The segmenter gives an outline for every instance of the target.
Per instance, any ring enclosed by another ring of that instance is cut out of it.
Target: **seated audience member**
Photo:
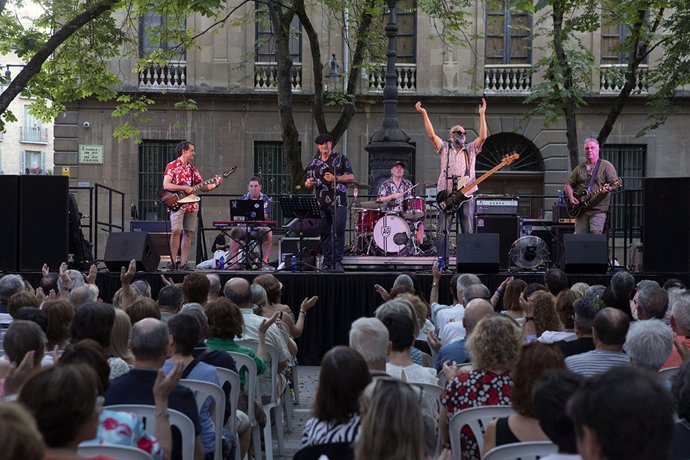
[[[388,377],[386,370],[386,364],[387,356],[390,351],[391,347],[388,330],[384,324],[377,318],[359,318],[352,323],[349,334],[349,346],[359,353],[364,358],[372,378]]]
[[[684,460],[689,457],[690,447],[690,360],[686,360],[681,366],[677,374],[674,376],[671,394],[675,404],[677,419],[675,422],[671,460]]]
[[[92,285],[85,284],[85,285],[72,289],[69,293],[69,302],[76,308],[84,304],[89,303],[94,303],[98,301],[97,291],[90,286]]]
[[[673,334],[672,329],[660,320],[647,320],[633,322],[630,326],[626,339],[625,348],[630,358],[631,365],[645,367],[653,371],[657,372],[669,357],[673,348]]]
[[[635,319],[639,318],[638,313],[638,306],[637,304],[639,296],[642,290],[651,287],[660,288],[659,282],[652,280],[645,279],[640,281],[635,285],[635,289],[633,293],[632,299],[630,303],[631,311]]]
[[[64,261],[60,267],[60,275],[57,281],[58,290],[60,295],[64,297],[68,297],[70,292],[75,289],[85,285],[85,279],[80,271],[71,269],[66,269],[67,265]]]
[[[183,278],[182,289],[186,303],[198,303],[204,306],[207,301],[210,283],[207,277],[201,273],[189,273]]]
[[[685,290],[687,288],[684,282],[679,279],[675,278],[668,278],[664,283],[662,287],[668,291],[669,289],[673,288],[677,288]]]
[[[220,277],[214,273],[206,274],[210,284],[209,289],[209,293],[206,301],[211,301],[217,299],[219,296],[222,285],[221,284]]]
[[[161,319],[161,312],[156,301],[148,297],[141,297],[136,300],[127,308],[125,310],[130,319],[132,325],[145,318],[150,318]]]
[[[152,298],[152,290],[151,286],[149,282],[143,279],[139,279],[132,282],[131,287],[136,291],[139,296],[143,297]]]
[[[34,357],[30,367],[34,370],[40,369],[44,355],[45,347],[45,337],[39,326],[33,322],[21,320],[15,320],[10,326],[6,334],[4,343],[6,356],[3,358],[9,365],[18,367],[29,353]],[[16,388],[9,388],[5,392],[5,381],[0,379],[0,400],[15,392]],[[0,377],[5,377],[10,370],[10,366],[4,366],[0,373]],[[52,364],[52,359],[51,361],[48,365]]]
[[[511,317],[521,325],[524,320],[524,312],[521,304],[520,299],[527,284],[524,280],[517,279],[513,279],[508,281],[505,288],[499,287],[496,292],[499,297],[502,293],[502,303],[503,309],[501,313]],[[506,289],[503,292],[502,289]]]
[[[553,343],[561,341],[574,341],[577,337],[574,324],[574,304],[579,298],[578,294],[570,289],[564,289],[557,295],[555,305],[557,314],[564,329],[560,332],[546,331],[538,337],[538,341],[542,343]]]
[[[575,428],[571,420],[568,416],[566,410],[568,400],[580,386],[584,378],[577,374],[572,373],[566,370],[555,369],[546,371],[535,383],[533,392],[535,413],[539,421],[539,426],[549,439],[558,446],[558,453],[541,457],[541,460],[582,460],[577,451]]]
[[[668,295],[667,291],[657,286],[650,286],[639,290],[635,302],[637,306],[637,316],[639,320],[659,319],[664,321],[668,308]]]
[[[87,445],[112,444],[136,447],[147,452],[156,460],[164,458],[164,452],[170,453],[172,445],[169,418],[162,416],[156,419],[155,437],[146,432],[143,424],[136,414],[128,412],[122,412],[105,409],[100,412],[98,430],[96,438],[83,442]],[[67,347],[65,351],[58,361],[58,366],[65,366],[78,364],[87,365],[96,373],[98,386],[98,396],[104,396],[105,392],[109,386],[109,367],[104,353],[99,344],[90,339],[85,339]],[[158,378],[154,390],[155,407],[158,412],[163,413],[168,410],[168,394],[178,382],[181,371],[181,366],[176,375],[163,379],[162,374]]]
[[[438,338],[445,337],[444,329],[447,324],[453,322],[461,324],[464,313],[464,305],[467,303],[464,298],[466,289],[473,284],[481,284],[479,277],[473,274],[463,274],[458,277],[456,287],[456,291],[458,298],[458,304],[446,309],[437,310],[435,322],[438,332]],[[460,337],[465,336],[465,330],[456,332],[455,336]]]
[[[253,310],[255,314],[266,318],[270,318],[277,312],[279,315],[275,323],[277,327],[280,331],[285,342],[292,357],[296,356],[298,352],[298,346],[291,336],[289,327],[283,318],[289,318],[294,322],[290,313],[286,313],[282,309],[278,309],[277,306],[269,303],[267,298],[266,291],[260,284],[252,284],[250,287],[252,295],[252,302],[255,306]],[[302,318],[306,313],[300,315]],[[294,358],[290,361],[294,363]]]
[[[577,339],[569,341],[560,341],[555,343],[560,347],[561,351],[566,358],[571,356],[590,351],[594,349],[594,342],[592,336],[592,326],[596,313],[607,306],[600,299],[583,297],[575,302],[573,306],[574,310],[574,325]]]
[[[171,350],[169,331],[166,324],[154,318],[146,318],[133,325],[130,343],[130,348],[134,357],[134,366],[129,372],[113,380],[105,395],[106,405],[125,404],[138,404],[155,405],[154,388],[159,377],[159,372]],[[200,439],[201,430],[199,420],[199,414],[193,392],[186,388],[178,385],[169,393],[168,402],[170,408],[181,412],[189,418],[194,425],[195,443],[195,460],[201,460],[204,456]],[[181,438],[178,431],[173,431],[172,459],[181,459]]]
[[[536,338],[541,337],[545,332],[556,333],[562,333],[562,325],[556,310],[555,301],[555,297],[550,293],[546,291],[537,291],[530,296],[530,301],[533,312],[533,318]]]
[[[384,317],[390,314],[400,313],[407,316],[412,320],[414,329],[414,336],[416,337],[419,331],[416,315],[411,303],[407,300],[400,298],[396,298],[385,302],[374,311],[374,316],[383,322]],[[432,365],[430,356],[421,352],[417,347],[411,346],[410,353],[411,358],[414,363],[426,367],[431,367]]]
[[[598,312],[594,319],[592,331],[595,350],[567,357],[565,363],[569,370],[589,377],[600,374],[614,367],[630,365],[630,358],[622,350],[629,327],[630,321],[624,312],[610,307],[606,307]]]
[[[21,308],[25,307],[29,307],[38,308],[40,305],[40,303],[36,296],[31,292],[26,290],[22,290],[14,294],[9,298],[7,306],[9,314],[16,319],[16,312]]]
[[[671,306],[671,313],[670,324],[677,340],[681,345],[690,346],[690,291],[686,291],[683,295],[679,296],[675,302]],[[680,366],[683,360],[675,346],[674,345],[671,355],[663,365],[661,369]]]
[[[172,285],[161,287],[159,292],[157,301],[162,321],[167,323],[168,319],[179,311],[183,302],[183,295],[182,291],[179,287]]]
[[[46,265],[44,265],[43,275],[39,282],[39,287],[47,297],[52,289],[57,295],[58,291],[57,281],[59,277],[59,272],[50,272]]]
[[[105,350],[106,356],[119,358],[126,362],[129,366],[133,365],[134,360],[130,349],[129,348],[129,340],[132,326],[129,315],[121,309],[115,309],[115,317],[111,334],[110,344]],[[114,378],[120,375],[114,376],[112,377]]]
[[[5,275],[0,278],[0,346],[2,343],[2,338],[6,329],[7,329],[12,321],[12,317],[9,312],[8,307],[8,302],[11,296],[24,289],[24,283],[21,275],[11,274],[9,275]]]
[[[466,348],[470,355],[472,369],[468,372],[459,372],[457,366],[443,365],[448,382],[441,398],[442,405],[439,420],[441,432],[444,437],[444,441],[448,443],[448,420],[457,412],[466,408],[490,405],[507,405],[511,404],[512,382],[510,372],[516,361],[522,341],[522,333],[514,320],[502,315],[492,315],[480,320],[467,342]],[[461,432],[462,459],[475,459],[480,457],[478,445],[470,429],[466,425]]]
[[[513,383],[511,403],[516,413],[507,417],[498,418],[490,422],[486,429],[484,437],[484,454],[495,447],[510,443],[534,441],[545,441],[549,439],[539,426],[536,414],[533,393],[535,382],[549,369],[565,369],[563,357],[557,347],[534,342],[522,346],[515,365],[511,373]]]
[[[272,316],[276,311],[282,311],[287,314],[282,316],[282,321],[288,328],[290,336],[296,338],[300,337],[304,328],[304,323],[309,310],[316,304],[318,297],[305,298],[301,303],[299,312],[296,322],[290,307],[281,303],[281,297],[282,285],[275,276],[268,274],[260,275],[253,279],[253,283],[261,286],[265,289],[268,303],[264,309],[264,315]]]
[[[674,408],[670,394],[661,384],[655,374],[640,368],[628,366],[612,369],[585,381],[568,402],[567,410],[575,427],[579,452],[585,460],[614,459],[643,460],[668,459],[670,454],[674,425],[673,416]]]
[[[635,285],[634,277],[629,273],[625,271],[619,271],[612,276],[610,284],[601,296],[602,300],[610,307],[616,308],[624,311],[631,321],[634,319],[630,307],[630,303]]]
[[[577,282],[571,286],[571,289],[581,298],[584,296],[587,290],[590,287],[588,283],[582,282]]]
[[[377,283],[373,286],[382,298],[384,302],[395,297],[394,290],[396,295],[403,293],[407,293],[415,295],[416,293],[414,282],[410,275],[403,273],[396,277],[390,292]]]
[[[450,308],[462,304],[462,302],[457,295],[457,281],[460,275],[457,273],[453,274],[450,279],[448,288],[451,295],[451,301],[450,305],[443,304],[439,303],[439,285],[441,281],[441,277],[442,273],[438,268],[437,260],[433,262],[432,268],[433,280],[429,297],[429,301],[431,308],[431,321],[436,325],[438,324],[436,316],[437,316],[438,311]]]
[[[0,444],[4,458],[11,459],[34,460],[44,460],[44,445],[41,433],[39,432],[35,421],[25,408],[19,404],[6,402],[0,402],[0,425],[2,428],[0,431]]]
[[[301,443],[302,447],[319,444],[326,444],[346,442],[353,443],[357,437],[361,422],[359,412],[359,399],[364,389],[371,381],[371,377],[364,359],[353,349],[343,346],[336,346],[325,354],[322,360],[318,384],[312,407],[313,416],[306,421]]]
[[[453,318],[440,329],[438,337],[442,345],[443,344],[447,344],[466,336],[466,332],[461,318],[458,322]],[[481,299],[490,301],[490,293],[488,288],[482,283],[477,283],[470,285],[465,289],[463,299],[463,307],[466,307],[473,299]]]
[[[429,311],[429,306],[424,300],[416,295],[405,292],[404,293],[396,294],[391,298],[398,298],[409,301],[414,310],[417,319],[418,333],[416,337],[415,346],[426,353],[431,353],[431,350],[427,342],[429,333],[435,331],[435,327],[432,322],[428,319]]]
[[[43,333],[46,334],[48,327],[48,319],[44,312],[38,308],[34,307],[21,307],[15,314],[15,320],[19,320],[28,321],[32,322],[38,325]]]
[[[102,397],[97,397],[98,391],[97,377],[92,369],[85,365],[68,365],[45,368],[32,375],[23,386],[19,395],[19,400],[32,414],[42,435],[45,445],[45,459],[78,459],[77,449],[80,443],[94,438],[97,433],[100,413],[103,406]],[[111,457],[99,456],[93,460],[103,460]]]
[[[550,293],[555,297],[563,290],[567,289],[569,285],[566,273],[562,270],[558,268],[552,268],[545,272],[544,277],[544,284],[547,288]]]
[[[59,350],[63,350],[67,346],[70,336],[70,326],[74,316],[75,311],[73,306],[67,301],[63,299],[46,300],[43,304],[42,310],[45,314],[48,320],[48,326],[46,334],[47,338],[47,348],[49,351],[53,349],[57,346]]]
[[[419,388],[396,379],[379,378],[372,381],[365,389],[360,402],[362,422],[360,429],[360,434],[354,446],[356,460],[374,460],[387,459],[420,460],[425,458],[424,424],[420,405],[421,401]]]

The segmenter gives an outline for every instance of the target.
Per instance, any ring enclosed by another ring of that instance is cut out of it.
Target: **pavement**
[[[299,396],[300,404],[294,406],[293,415],[293,428],[291,432],[286,432],[284,439],[284,451],[282,456],[277,454],[277,446],[274,446],[274,459],[279,460],[291,460],[296,452],[301,448],[301,437],[306,422],[311,416],[311,408],[319,378],[320,366],[298,366],[298,380]]]

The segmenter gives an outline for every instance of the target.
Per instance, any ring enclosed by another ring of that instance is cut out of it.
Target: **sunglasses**
[[[452,134],[456,134],[464,136],[466,135],[465,131],[455,130],[457,131],[452,131]]]

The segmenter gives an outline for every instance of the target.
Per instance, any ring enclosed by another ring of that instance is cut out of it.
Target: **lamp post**
[[[409,167],[410,161],[415,150],[415,145],[410,142],[410,138],[399,126],[397,115],[398,94],[396,70],[397,44],[396,38],[398,29],[397,24],[396,0],[387,0],[389,11],[388,22],[384,29],[388,39],[387,62],[383,94],[384,116],[381,128],[373,134],[365,149],[369,154],[369,183],[373,186],[372,191],[376,193],[380,184],[388,178],[392,164],[397,161],[404,161]]]
[[[26,64],[6,64],[4,65],[5,69],[4,76],[5,77],[5,81],[10,81],[12,77],[10,69],[12,67],[24,68]]]

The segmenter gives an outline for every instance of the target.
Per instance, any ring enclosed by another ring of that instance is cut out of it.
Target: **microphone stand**
[[[336,253],[336,244],[335,242],[337,234],[336,235],[337,223],[337,192],[336,185],[337,187],[336,165],[334,160],[333,163],[333,179],[332,183],[333,191],[333,201],[332,205],[333,207],[331,236],[332,236],[331,248],[332,252],[332,267],[335,271],[337,262],[336,261],[337,258]],[[334,153],[331,149],[331,156]]]

